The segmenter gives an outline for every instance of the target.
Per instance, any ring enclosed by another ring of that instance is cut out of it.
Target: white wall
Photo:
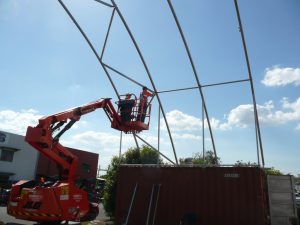
[[[24,141],[24,136],[14,134],[2,131],[0,132],[5,134],[6,138],[4,142],[0,142],[0,148],[1,146],[13,148],[20,149],[14,153],[13,162],[0,161],[0,172],[14,173],[16,175],[10,176],[10,180],[22,180],[20,179],[29,180],[34,179],[38,157],[38,151],[36,150]]]

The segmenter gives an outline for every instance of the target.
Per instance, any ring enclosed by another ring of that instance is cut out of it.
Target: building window
[[[1,152],[0,161],[4,161],[11,162],[13,161],[14,151],[5,149],[2,149]]]
[[[7,142],[7,135],[4,133],[0,132],[0,142],[4,143]]]
[[[91,171],[91,166],[89,164],[83,163],[82,164],[82,168],[85,174],[86,173],[90,173]]]
[[[0,184],[8,182],[9,178],[9,176],[7,175],[0,175]]]

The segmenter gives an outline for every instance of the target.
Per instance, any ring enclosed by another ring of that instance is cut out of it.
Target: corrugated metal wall
[[[214,167],[208,168],[192,167],[120,167],[117,194],[116,225],[120,225],[124,223],[128,214],[130,203],[132,199],[135,184],[137,184],[137,189],[128,221],[128,225],[138,225],[147,224],[147,217],[149,217],[148,224],[163,225],[179,225],[184,218],[189,217],[191,222],[185,224],[210,225],[266,225],[267,200],[264,193],[264,177],[263,172],[258,168],[234,167]],[[153,187],[152,206],[150,207],[152,189]]]
[[[291,224],[289,219],[297,218],[297,210],[295,201],[293,177],[289,175],[281,176],[277,176],[267,175],[268,188],[268,192],[270,209],[271,225],[287,225]]]

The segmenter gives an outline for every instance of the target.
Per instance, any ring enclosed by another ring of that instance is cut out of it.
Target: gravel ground
[[[33,225],[36,223],[34,222],[26,221],[22,220],[18,220],[13,217],[12,217],[6,213],[6,207],[0,207],[0,225],[4,225],[8,223],[12,225],[12,224],[25,225]],[[99,214],[96,220],[88,222],[81,223],[83,225],[103,225],[108,224],[110,223],[105,223],[109,218],[105,216],[105,214],[102,203],[99,206]],[[70,222],[69,224],[72,225],[80,225],[80,223]],[[110,224],[112,224],[111,222]]]

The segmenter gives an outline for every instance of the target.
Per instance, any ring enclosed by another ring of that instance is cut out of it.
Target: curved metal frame
[[[158,150],[136,134],[133,134],[134,140],[138,149],[139,149],[137,138],[138,138],[156,151],[173,164],[178,165],[178,161],[174,143],[169,125],[159,94],[177,91],[182,91],[198,89],[202,102],[201,106],[202,112],[202,126],[204,126],[204,114],[207,122],[212,143],[214,155],[217,159],[217,153],[211,125],[205,100],[203,90],[201,89],[208,87],[238,83],[243,82],[250,82],[254,110],[255,126],[257,150],[258,164],[260,166],[260,155],[262,159],[262,164],[264,167],[264,158],[261,137],[260,129],[257,110],[252,74],[243,30],[237,0],[234,0],[235,7],[239,25],[243,46],[248,72],[248,78],[246,79],[210,84],[201,85],[199,77],[183,31],[173,6],[171,0],[167,0],[167,2],[183,42],[186,52],[190,62],[197,85],[198,86],[170,90],[158,91],[153,80],[152,76],[137,42],[126,21],[116,3],[115,0],[111,0],[111,4],[108,3],[101,0],[93,0],[107,7],[112,9],[112,12],[105,38],[101,52],[101,55],[98,54],[93,45],[79,24],[65,5],[62,0],[58,0],[61,5],[78,29],[86,41],[98,60],[111,84],[119,100],[120,99],[120,95],[115,84],[114,83],[109,70],[114,72],[118,75],[132,82],[141,87],[146,86],[135,80],[107,64],[103,62],[103,58],[109,37],[114,17],[117,14],[121,20],[125,28],[131,39],[144,67],[153,90],[149,89],[155,93],[159,106],[159,113],[158,118],[160,121],[160,112],[162,114],[170,140],[175,160],[174,162],[160,152],[160,126],[158,133]],[[204,142],[204,129],[202,129],[202,142],[203,158],[205,149]],[[121,155],[122,133],[120,135],[120,150],[119,155]]]
[[[262,163],[263,168],[265,164],[264,157],[262,142],[261,137],[260,127],[259,123],[257,106],[255,94],[251,68],[246,43],[245,37],[244,33],[241,19],[237,0],[234,0],[235,7],[241,36],[243,47],[246,62],[247,66],[248,73],[251,90],[253,104],[254,110],[255,130],[256,135],[257,153],[258,161],[258,165],[260,165],[260,159],[259,155],[261,155]]]

